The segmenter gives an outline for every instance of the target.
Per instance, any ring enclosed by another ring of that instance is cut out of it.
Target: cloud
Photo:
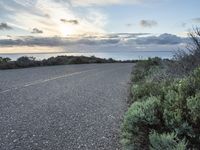
[[[200,23],[200,17],[198,18],[194,18],[191,20],[195,23]]]
[[[39,28],[33,28],[33,29],[31,33],[36,34],[42,34],[43,32],[44,31],[37,29]]]
[[[140,26],[145,27],[151,27],[149,28],[156,26],[158,23],[156,21],[152,20],[141,20],[140,22]]]
[[[90,35],[80,36],[79,38],[71,36],[69,37],[35,37],[31,36],[23,37],[5,37],[4,39],[0,39],[0,53],[19,53],[21,52],[26,53],[43,52],[47,52],[51,50],[51,52],[58,52],[81,53],[89,52],[93,53],[98,52],[123,52],[146,51],[156,51],[160,52],[165,51],[172,51],[176,49],[180,48],[187,44],[188,40],[187,38],[183,38],[175,35],[169,34],[162,34],[157,36],[153,36],[147,33],[114,33],[114,34]]]
[[[59,47],[73,45],[79,44],[88,45],[92,46],[92,45],[115,44],[119,43],[120,41],[120,39],[116,38],[96,38],[98,37],[94,38],[96,39],[88,37],[79,39],[70,38],[60,37],[22,37],[24,38],[12,39],[0,39],[0,46],[10,47],[11,46],[44,46]]]
[[[0,30],[11,30],[13,28],[10,26],[6,23],[0,23]]]
[[[137,5],[151,3],[157,3],[162,1],[166,1],[164,0],[54,0],[54,2],[59,3],[66,4],[66,3],[70,5],[71,6],[86,7],[95,6],[99,6],[116,5]]]
[[[104,33],[105,31],[104,29],[107,22],[107,15],[103,12],[97,9],[86,9],[82,8],[72,7],[69,0],[10,0],[8,1],[4,0],[0,2],[0,8],[3,6],[3,11],[1,8],[0,11],[0,18],[9,21],[9,24],[16,28],[21,30],[16,30],[15,34],[20,35],[22,32],[28,35],[30,29],[32,29],[36,27],[45,31],[43,34],[45,36],[65,36],[75,34],[84,34],[89,33],[93,34],[100,33]]]
[[[64,37],[34,37],[30,36],[26,37],[27,36],[21,37],[12,38],[6,39],[0,39],[0,46],[10,47],[11,46],[44,46],[59,47],[73,45],[85,45],[94,46],[109,45],[113,45],[118,44],[125,39],[130,39],[142,36],[143,35],[147,35],[147,33],[118,33],[120,34],[114,33],[116,34],[110,34],[90,35],[82,35],[79,37],[74,36]]]
[[[151,36],[139,38],[135,40],[136,44],[143,45],[175,45],[183,43],[185,43],[185,39],[177,36],[175,35],[165,33],[163,34],[159,35],[161,36]]]
[[[48,46],[55,47],[65,47],[81,45],[91,46],[91,47],[95,46],[99,47],[104,46],[109,46],[113,45],[122,46],[134,46],[155,45],[177,45],[185,42],[185,39],[177,36],[175,35],[165,33],[158,36],[148,36],[147,37],[148,33],[137,33],[133,34],[127,33],[122,33],[118,34],[108,34],[96,36],[89,36],[85,35],[85,37],[78,38],[70,37],[23,37],[4,39],[0,39],[0,46],[8,47],[17,46],[31,46],[29,47],[36,46],[43,46],[50,47]]]
[[[79,24],[79,21],[77,20],[70,20],[64,19],[60,19],[61,22],[66,23],[77,25]]]
[[[19,37],[21,38],[13,39],[0,39],[0,45],[3,46],[7,47],[16,46],[62,46],[63,44],[62,39],[57,37],[40,38],[38,37]]]
[[[70,0],[70,2],[72,5],[85,6],[99,5],[103,6],[101,5],[112,5],[127,4],[138,4],[150,1],[148,0]],[[58,1],[63,1],[61,0],[55,0]]]

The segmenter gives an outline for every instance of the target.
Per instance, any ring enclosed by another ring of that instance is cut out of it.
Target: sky
[[[183,47],[188,43],[187,34],[191,29],[200,25],[200,1],[198,0],[0,0],[0,53],[30,53],[63,52],[121,52],[144,51],[169,51]]]

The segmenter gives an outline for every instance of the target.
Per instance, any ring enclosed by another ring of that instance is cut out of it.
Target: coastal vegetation
[[[61,65],[78,64],[83,64],[100,63],[108,63],[125,62],[125,63],[132,62],[136,62],[134,61],[117,61],[111,58],[109,59],[98,58],[94,56],[89,57],[81,56],[61,56],[53,57],[46,59],[41,60],[37,60],[35,59],[37,58],[24,56],[17,59],[18,60],[13,61],[9,58],[4,58],[0,57],[0,69],[9,69],[26,68],[31,67],[46,66]]]
[[[190,35],[191,43],[187,48],[188,51],[183,51],[176,54],[173,60],[163,60],[159,58],[150,58],[147,60],[142,60],[138,62],[134,68],[132,75],[131,97],[129,102],[130,106],[124,117],[124,120],[121,129],[121,142],[125,150],[158,150],[162,149],[175,150],[199,149],[200,145],[200,128],[199,130],[200,122],[200,32],[197,27]]]

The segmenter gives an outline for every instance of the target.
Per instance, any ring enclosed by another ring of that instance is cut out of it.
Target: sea
[[[90,53],[92,52],[84,53],[61,53],[63,52],[55,53],[15,53],[9,54],[11,53],[5,54],[7,53],[1,54],[0,52],[0,57],[8,57],[14,60],[18,59],[18,58],[23,56],[34,57],[38,60],[47,59],[51,57],[62,56],[89,56],[87,57],[93,56],[101,58],[107,58],[105,59],[111,58],[117,60],[139,60],[155,57],[159,57],[164,59],[166,58],[170,59],[173,57],[174,53],[173,51],[135,51],[133,52],[98,52]]]

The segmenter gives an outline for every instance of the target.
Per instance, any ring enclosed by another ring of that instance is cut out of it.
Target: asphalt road
[[[122,118],[126,108],[126,102],[128,91],[128,84],[133,64],[92,64],[90,65],[73,65],[65,66],[43,67],[12,70],[4,70],[0,71],[0,150],[74,150],[78,149],[85,150],[113,150],[120,149],[119,138],[119,131]]]

